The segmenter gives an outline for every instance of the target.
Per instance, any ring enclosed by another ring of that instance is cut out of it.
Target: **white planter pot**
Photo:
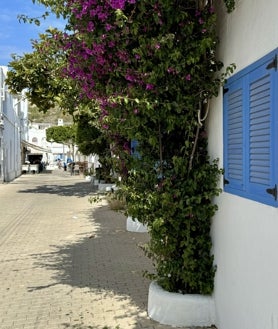
[[[90,176],[85,176],[85,181],[91,182],[92,181],[92,177]]]
[[[134,232],[143,233],[148,232],[147,227],[147,226],[143,224],[136,219],[134,219],[130,216],[128,216],[127,219],[126,226],[126,230],[130,232]]]
[[[187,294],[170,293],[161,288],[154,280],[150,285],[149,289],[148,304],[148,314],[150,318],[162,324],[179,327],[194,326],[210,326],[215,324],[215,308],[214,299],[210,296]]]
[[[104,183],[99,183],[98,186],[98,190],[101,192],[111,192],[112,190],[115,186],[114,184]]]

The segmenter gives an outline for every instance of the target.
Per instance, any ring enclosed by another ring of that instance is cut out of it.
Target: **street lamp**
[[[54,141],[52,137],[49,141],[51,144],[51,151],[52,157],[50,158],[52,158],[51,162],[53,163],[54,159],[53,144]]]

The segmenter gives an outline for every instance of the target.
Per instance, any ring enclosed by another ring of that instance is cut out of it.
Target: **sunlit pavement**
[[[169,326],[161,325],[148,318],[146,313],[148,289],[150,281],[142,276],[142,271],[152,270],[152,265],[139,246],[147,241],[148,237],[147,233],[130,233],[125,230],[126,220],[125,216],[109,209],[105,201],[91,205],[87,199],[93,191],[92,184],[84,179],[82,175],[71,176],[68,172],[56,169],[52,173],[32,174],[23,175],[11,183],[0,185],[0,328],[5,329],[58,329],[62,328],[79,329],[101,329],[105,327],[125,329],[150,328],[172,328]]]

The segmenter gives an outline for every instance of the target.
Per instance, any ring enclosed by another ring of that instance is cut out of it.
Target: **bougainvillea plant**
[[[217,95],[219,88],[225,77],[234,67],[229,66],[223,74],[223,65],[216,57],[216,48],[218,41],[216,30],[216,14],[212,1],[195,0],[181,1],[150,0],[146,1],[124,0],[103,1],[97,0],[69,0],[68,5],[72,13],[71,22],[74,33],[67,36],[68,67],[65,73],[80,83],[81,97],[97,100],[99,107],[99,122],[102,129],[107,131],[119,160],[119,167],[123,178],[121,186],[127,201],[127,210],[130,215],[148,225],[151,239],[145,250],[154,262],[156,271],[153,275],[164,289],[175,292],[208,294],[212,293],[215,269],[211,252],[210,224],[216,209],[213,199],[219,193],[218,180],[221,173],[215,160],[210,160],[207,151],[207,139],[204,122],[210,108],[210,99]],[[138,142],[138,152],[141,156],[132,156],[128,141],[133,139]],[[226,1],[228,10],[232,10],[232,1]]]
[[[219,88],[227,75],[234,69],[232,65],[223,71],[223,64],[216,58],[216,49],[218,42],[216,31],[216,14],[213,0],[69,0],[64,2],[70,33],[64,34],[62,40],[67,58],[67,64],[63,71],[64,76],[72,78],[79,87],[79,97],[87,103],[89,98],[92,104],[91,110],[98,119],[98,125],[110,140],[119,172],[122,176],[121,191],[125,194],[128,214],[149,226],[150,240],[144,251],[153,259],[156,272],[152,275],[164,289],[174,292],[212,294],[215,270],[211,250],[210,226],[212,218],[217,208],[212,199],[219,194],[218,180],[221,173],[216,160],[210,159],[207,153],[207,136],[204,123],[210,109],[210,98],[217,96]],[[137,140],[138,146],[134,156],[130,146],[130,140]],[[223,0],[229,12],[233,9],[234,0]],[[57,10],[57,2],[48,0],[48,5],[54,2]]]

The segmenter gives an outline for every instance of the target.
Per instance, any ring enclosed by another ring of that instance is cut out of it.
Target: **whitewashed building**
[[[220,40],[219,57],[225,64],[235,63],[237,68],[217,98],[212,102],[208,126],[209,150],[212,158],[220,158],[220,165],[225,171],[222,183],[224,192],[217,199],[219,209],[214,219],[212,230],[215,260],[217,267],[214,297],[216,309],[216,325],[218,329],[278,329],[278,203],[277,196],[278,174],[278,21],[278,0],[237,0],[235,9],[231,14],[227,14],[224,5],[219,10],[218,28]]]
[[[27,129],[28,103],[25,97],[24,90],[22,93],[15,95],[10,94],[5,84],[5,80],[8,68],[4,66],[0,66],[0,182],[8,182],[21,175],[21,168],[24,149],[22,146],[22,140],[27,139]]]
[[[42,162],[50,164],[54,162],[52,143],[46,141],[46,129],[52,126],[50,123],[33,123],[29,122],[28,129],[28,138],[25,143],[28,151],[26,155],[26,160],[31,162],[38,157]]]
[[[98,157],[97,155],[92,155],[86,156],[80,153],[76,144],[74,147],[65,144],[48,141],[46,139],[46,130],[54,125],[51,123],[45,123],[29,122],[28,132],[28,136],[27,143],[25,140],[24,144],[29,152],[27,155],[27,160],[30,160],[37,155],[41,157],[42,161],[50,165],[56,165],[59,158],[63,162],[67,162],[68,159],[74,160],[76,162],[87,162],[89,168],[96,168],[99,166]],[[63,119],[58,119],[57,125],[64,125]]]

